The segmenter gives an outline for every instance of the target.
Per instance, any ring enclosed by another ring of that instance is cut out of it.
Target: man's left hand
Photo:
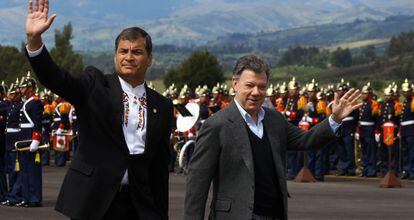
[[[353,111],[361,107],[363,103],[358,103],[359,98],[360,99],[361,95],[360,91],[357,89],[352,88],[347,92],[346,92],[340,99],[338,94],[336,92],[334,97],[334,101],[332,105],[332,118],[335,122],[339,123]]]

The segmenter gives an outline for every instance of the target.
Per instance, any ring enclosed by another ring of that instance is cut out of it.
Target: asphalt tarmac
[[[394,220],[401,219],[411,220],[414,219],[414,181],[403,181],[403,188],[387,189],[378,187],[379,179],[375,178],[339,177],[331,176],[327,176],[325,182],[317,183],[299,183],[288,181],[288,187],[291,197],[289,200],[289,219],[356,219],[371,220],[390,219]],[[37,208],[24,208],[0,206],[0,220],[23,220],[27,219],[44,220],[52,220],[69,219],[53,209],[60,186],[67,168],[49,167],[43,167],[43,207]],[[181,174],[170,174],[170,219],[175,220],[182,219],[184,198],[185,194],[185,176]]]

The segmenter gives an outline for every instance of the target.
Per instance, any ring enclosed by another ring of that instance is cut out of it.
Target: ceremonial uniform
[[[355,165],[354,138],[354,134],[356,130],[359,113],[356,109],[347,117],[343,119],[341,129],[341,137],[339,141],[338,151],[339,159],[339,164],[340,170],[338,174],[341,175],[355,175]]]
[[[363,168],[362,172],[362,176],[372,177],[376,176],[377,152],[377,141],[375,137],[376,133],[378,135],[379,130],[376,130],[377,126],[376,125],[380,111],[379,104],[371,99],[366,100],[368,101],[364,101],[362,106],[359,112],[358,128],[357,129],[362,151],[362,164]]]
[[[400,132],[402,144],[403,151],[401,156],[403,157],[402,164],[403,173],[402,178],[405,179],[414,179],[414,101],[412,93],[413,88],[406,79],[402,86],[402,91],[409,94],[405,95],[406,97],[403,103],[403,108],[400,120],[401,129]]]
[[[304,106],[306,105],[306,101],[304,101],[305,97],[291,97],[293,98],[288,98],[286,107],[285,108],[285,115],[287,118],[288,122],[298,127],[299,123],[299,122],[302,118],[304,114]],[[301,152],[292,151],[288,151],[288,179],[294,179],[299,172],[301,168],[303,165],[303,153]]]
[[[70,130],[69,112],[71,107],[69,103],[65,102],[60,102],[55,108],[55,112],[52,126],[53,140],[53,148],[55,152],[55,166],[61,167],[66,165],[67,156],[66,156],[69,152],[69,147],[68,136],[64,133]]]
[[[395,126],[394,131],[394,137],[397,137],[399,121],[398,112],[395,111],[395,106],[397,103],[391,99],[381,104],[381,113],[377,124],[377,128],[381,130],[381,136],[380,157],[381,161],[380,170],[383,175],[388,171],[388,146],[384,142],[383,138],[384,134],[384,130],[382,129],[382,125],[388,121],[393,122]],[[399,156],[398,141],[396,138],[391,147],[391,166],[395,173],[398,173],[398,161]]]
[[[14,145],[17,140],[19,131],[20,131],[19,125],[20,119],[20,111],[22,107],[23,103],[20,101],[12,101],[11,105],[7,114],[7,118],[5,134],[6,154],[6,158],[5,160],[6,164],[5,169],[8,174],[9,186],[10,191],[12,191],[13,186],[17,179],[18,175],[16,171],[16,152],[12,152]]]
[[[22,194],[25,207],[26,206],[38,206],[42,201],[42,173],[39,152],[24,151],[19,153],[22,179]],[[21,109],[20,116],[20,131],[18,137],[18,141],[28,141],[27,147],[33,141],[41,141],[42,121],[43,105],[39,98],[33,95],[25,100]]]
[[[69,113],[69,120],[71,125],[71,129],[73,134],[73,138],[70,142],[71,147],[73,152],[74,157],[76,156],[78,149],[78,121],[75,109],[73,105]]]
[[[320,181],[324,181],[324,174],[326,173],[325,160],[328,153],[327,149],[323,149],[308,151],[307,153],[308,161],[307,159],[308,164],[307,165],[312,173],[316,180]],[[308,122],[312,127],[322,121],[327,117],[327,105],[325,100],[316,100],[308,103],[308,116],[304,120]]]
[[[44,106],[44,111],[42,117],[42,138],[41,145],[50,143],[51,131],[51,125],[53,117],[54,108],[51,104],[47,104],[45,105]],[[41,161],[42,165],[49,165],[50,161],[50,150],[46,150],[41,152]]]
[[[0,201],[4,201],[4,195],[6,194],[7,190],[6,170],[5,169],[5,155],[6,151],[5,142],[5,134],[4,132],[6,127],[6,123],[7,111],[10,105],[10,102],[6,99],[2,99],[4,100],[0,100]],[[4,86],[3,88],[3,93],[4,91]]]

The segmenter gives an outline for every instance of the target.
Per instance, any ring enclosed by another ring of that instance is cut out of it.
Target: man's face
[[[232,83],[233,88],[236,94],[235,98],[242,107],[250,114],[257,114],[263,103],[266,93],[267,81],[267,77],[265,73],[256,73],[250,70],[246,69],[242,73],[239,77],[233,78]]]
[[[407,98],[411,97],[412,93],[412,91],[405,91],[407,92],[403,92],[404,97]]]
[[[145,39],[141,38],[133,41],[125,40],[120,40],[118,46],[115,56],[114,63],[115,61],[115,70],[122,78],[127,79],[144,79],[145,73],[147,69],[151,66],[152,62],[152,56],[148,54],[145,48]]]
[[[337,92],[340,99],[345,93],[345,91],[343,90],[337,90]]]
[[[297,89],[288,89],[288,91],[289,97],[293,97],[297,96],[298,92]]]
[[[368,100],[370,97],[370,93],[363,93],[362,92],[361,97],[363,101],[368,101]]]
[[[201,95],[200,98],[200,103],[206,103],[208,101],[208,97],[205,95]]]
[[[316,100],[316,92],[312,91],[308,91],[310,92],[307,92],[309,98],[313,100]]]
[[[30,95],[28,94],[32,91],[31,87],[21,87],[23,88],[19,88],[20,92],[23,96],[25,96]]]

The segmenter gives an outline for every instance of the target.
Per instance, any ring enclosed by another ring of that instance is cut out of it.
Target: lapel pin
[[[157,113],[157,109],[155,107],[153,110],[154,115],[155,114]]]

